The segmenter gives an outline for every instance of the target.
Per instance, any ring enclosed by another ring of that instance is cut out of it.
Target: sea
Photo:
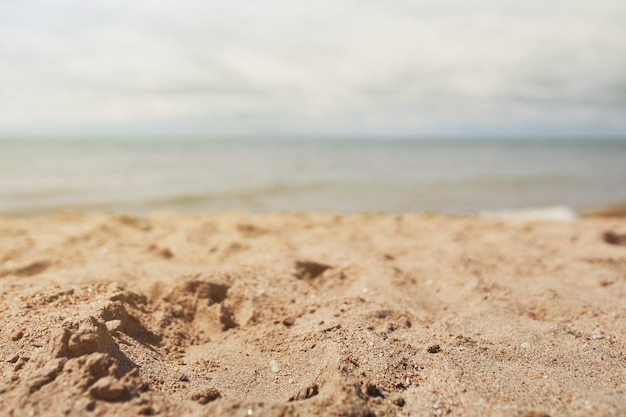
[[[559,206],[580,210],[626,201],[626,140],[612,139],[565,140],[459,139],[391,139],[265,138],[119,139],[79,139],[0,140],[0,215],[37,216],[65,209],[88,211],[109,211],[139,215],[162,210],[200,213],[237,210],[257,212],[318,211],[343,213],[362,212],[436,212],[461,215],[492,211]]]

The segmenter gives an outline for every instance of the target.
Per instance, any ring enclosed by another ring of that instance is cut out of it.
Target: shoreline
[[[0,307],[4,312],[0,334],[0,398],[7,413],[42,415],[150,414],[192,416],[215,414],[231,416],[250,415],[369,415],[552,416],[617,415],[626,413],[626,318],[623,301],[626,294],[626,218],[583,217],[566,222],[542,221],[509,222],[501,219],[435,214],[226,213],[202,214],[159,212],[140,218],[122,214],[64,211],[36,218],[0,217]]]
[[[216,211],[192,211],[168,208],[151,210],[141,213],[125,210],[108,209],[97,205],[93,209],[85,208],[69,208],[61,207],[24,210],[17,212],[0,212],[0,218],[23,218],[28,219],[51,216],[62,212],[91,214],[106,213],[116,215],[144,218],[150,217],[153,213],[166,212],[177,213],[194,216],[201,215],[219,215],[223,213],[248,213],[254,215],[293,214],[302,214],[313,213],[318,214],[341,215],[377,214],[394,216],[401,215],[437,215],[453,217],[475,217],[494,218],[503,220],[538,221],[571,221],[581,218],[619,218],[626,217],[626,201],[618,200],[613,202],[599,205],[592,205],[578,209],[564,205],[527,206],[514,208],[485,209],[466,212],[453,213],[442,211],[430,210],[407,212],[379,211],[334,211],[316,210],[312,211],[290,210],[257,211],[242,209],[235,209]]]

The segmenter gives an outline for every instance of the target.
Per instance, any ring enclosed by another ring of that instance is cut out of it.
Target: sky
[[[619,136],[626,137],[626,4],[625,0],[384,0],[299,0],[89,0],[0,0],[0,137],[23,136],[208,135],[449,136]]]

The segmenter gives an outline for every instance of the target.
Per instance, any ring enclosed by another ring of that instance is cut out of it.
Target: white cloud
[[[288,130],[357,131],[371,129],[382,132],[507,132],[626,132],[626,58],[625,3],[616,0],[532,1],[461,0],[368,2],[355,0],[304,2],[280,0],[254,1],[123,1],[35,0],[0,4],[0,132],[40,129],[70,129],[108,126],[131,130],[154,126],[174,130],[184,127],[199,130]]]

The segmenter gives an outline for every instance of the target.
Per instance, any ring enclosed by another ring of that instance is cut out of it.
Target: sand
[[[493,219],[433,215],[225,214],[207,215],[157,213],[145,218],[103,213],[62,212],[34,219],[0,218],[0,416],[70,415],[261,416],[266,415],[399,416],[626,416],[626,218],[593,218],[564,222],[509,222]]]

